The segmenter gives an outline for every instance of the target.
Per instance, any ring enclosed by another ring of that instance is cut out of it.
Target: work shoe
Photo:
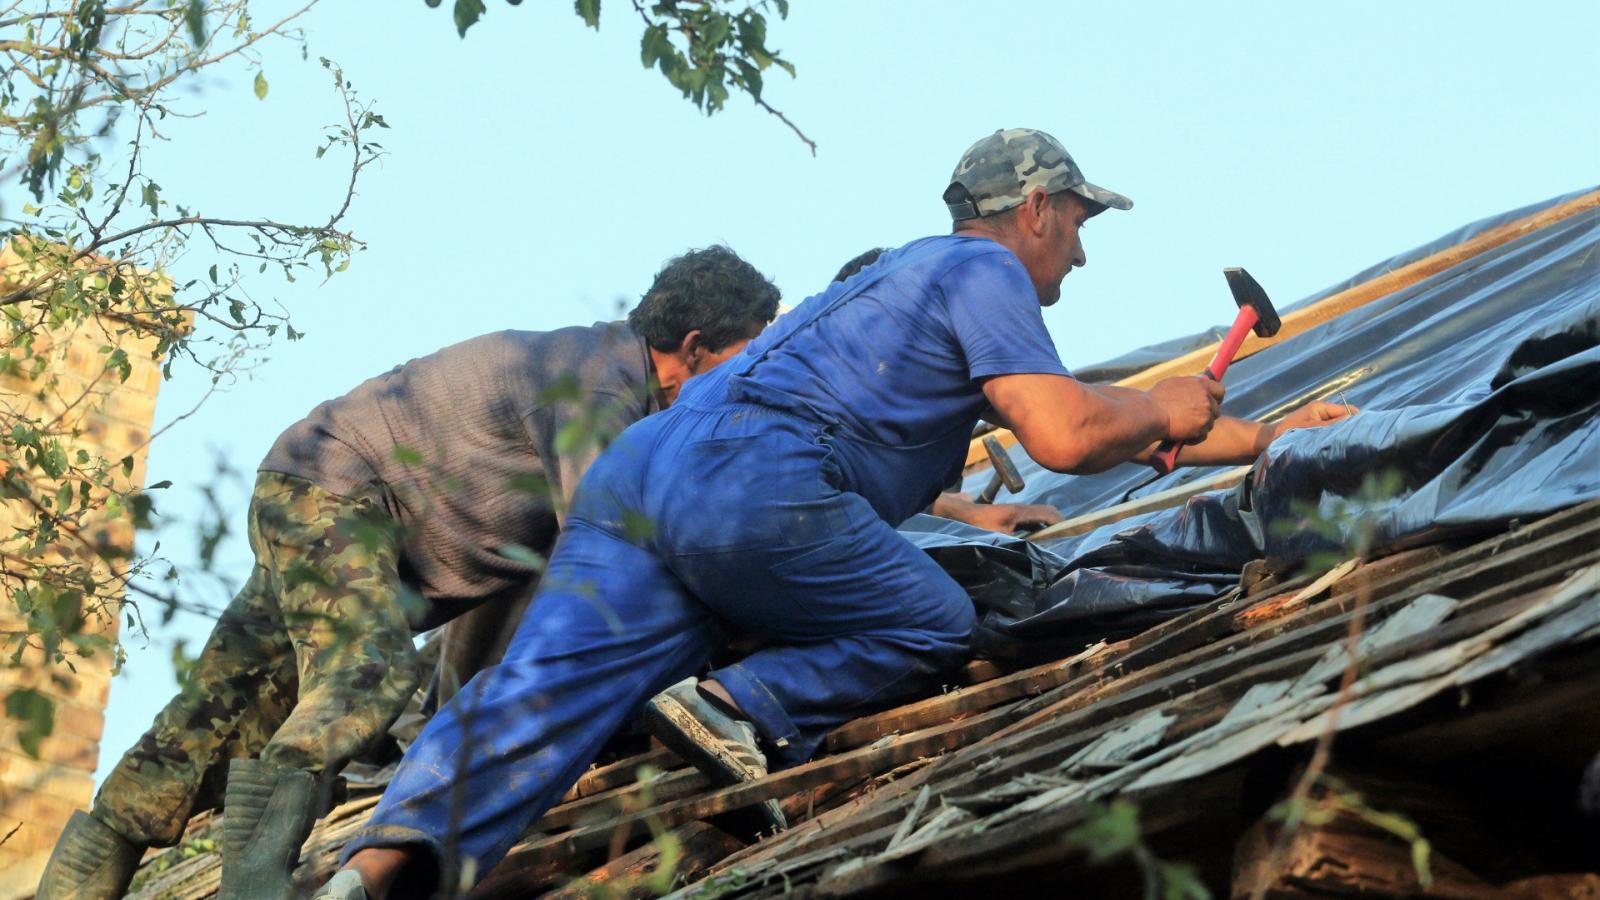
[[[315,820],[315,775],[302,770],[282,767],[256,759],[236,759],[230,764],[224,802],[222,874],[218,900],[287,900],[295,895],[293,872],[299,858],[300,850]]]
[[[332,878],[312,896],[311,900],[368,900],[369,896],[359,874],[353,870],[346,869],[336,872]]]
[[[52,852],[35,895],[36,900],[116,900],[124,895],[142,857],[145,848],[128,841],[115,831],[86,812],[78,811],[73,813]]]
[[[759,748],[756,730],[751,722],[730,716],[698,691],[696,679],[690,678],[659,693],[646,705],[645,719],[652,733],[677,755],[703,773],[714,785],[727,786],[758,780],[768,774],[766,758]],[[781,831],[787,827],[786,818],[776,800],[766,800],[756,808],[764,823],[764,830]]]

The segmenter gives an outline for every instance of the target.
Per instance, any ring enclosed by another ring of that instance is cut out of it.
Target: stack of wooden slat
[[[1340,877],[1389,879],[1384,889],[1425,895],[1399,838],[1308,825],[1280,840],[1268,813],[1324,736],[1349,731],[1337,741],[1330,776],[1310,782],[1306,802],[1338,803],[1330,784],[1396,783],[1395,770],[1410,778],[1410,796],[1368,796],[1366,803],[1385,812],[1417,806],[1409,801],[1463,793],[1455,823],[1440,834],[1418,825],[1433,846],[1434,885],[1493,894],[1490,885],[1575,869],[1573,842],[1600,836],[1574,820],[1570,795],[1559,802],[1530,788],[1526,807],[1505,807],[1504,793],[1461,791],[1460,778],[1471,778],[1489,751],[1508,754],[1500,778],[1575,786],[1583,761],[1600,749],[1600,504],[1586,505],[1474,541],[1418,549],[1238,592],[1125,641],[996,678],[849,723],[829,736],[823,756],[745,786],[713,790],[661,750],[590,771],[480,888],[479,896],[537,896],[575,878],[622,895],[647,896],[641,877],[659,865],[662,842],[652,838],[672,833],[674,876],[716,896],[767,896],[798,888],[829,895],[912,891],[959,897],[1003,885],[1026,893],[1046,872],[1106,881],[1112,894],[1135,893],[1140,873],[1086,864],[1083,842],[1063,839],[1120,798],[1138,805],[1143,841],[1168,856],[1195,864],[1206,883],[1268,885],[1275,896]],[[780,799],[797,823],[788,832],[747,846],[703,821],[767,799]],[[366,817],[374,800],[355,800],[329,815],[307,845],[302,870],[308,882],[327,876],[339,846]],[[209,897],[216,883],[215,857],[196,857],[147,880],[142,897]],[[1502,862],[1450,857],[1462,833],[1493,832],[1495,822],[1518,822]],[[641,767],[666,771],[647,786],[634,781]],[[1345,849],[1357,873],[1329,862]],[[1240,848],[1283,845],[1266,856]]]

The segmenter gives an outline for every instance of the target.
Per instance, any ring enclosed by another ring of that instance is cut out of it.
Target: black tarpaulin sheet
[[[975,596],[990,635],[1035,638],[1095,637],[1140,629],[1218,595],[1236,580],[1244,563],[1262,557],[1293,560],[1369,540],[1376,547],[1398,547],[1449,532],[1473,530],[1538,515],[1600,495],[1600,212],[1591,210],[1502,246],[1235,364],[1228,374],[1227,412],[1250,418],[1268,417],[1316,398],[1345,399],[1365,412],[1333,427],[1294,432],[1274,444],[1239,488],[1197,496],[1182,507],[1131,519],[1042,547],[923,516],[905,524],[906,535],[940,560]],[[1044,471],[1018,452],[1013,453],[1029,484],[1017,501],[1053,503],[1070,516],[1182,483],[1182,473],[1155,479],[1148,469],[1128,465],[1096,476],[1070,477]],[[1521,210],[1465,228],[1436,244],[1447,246],[1530,210]],[[1433,251],[1421,248],[1373,268],[1332,291]],[[1361,486],[1383,472],[1393,479],[1382,496],[1364,496]],[[1316,518],[1346,531],[1338,537],[1326,528],[1296,527],[1314,508]]]

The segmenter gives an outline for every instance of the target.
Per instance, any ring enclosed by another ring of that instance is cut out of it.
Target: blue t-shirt
[[[833,427],[833,442],[847,489],[862,494],[885,520],[896,524],[927,506],[964,460],[973,424],[987,407],[981,380],[996,375],[1035,373],[1067,375],[1045,327],[1037,294],[1020,260],[1004,246],[985,238],[951,235],[921,239],[887,253],[860,273],[810,298],[778,320],[728,364],[729,398],[779,407]]]

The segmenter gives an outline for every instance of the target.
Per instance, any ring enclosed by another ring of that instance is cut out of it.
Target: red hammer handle
[[[1219,383],[1244,340],[1259,321],[1259,314],[1253,306],[1245,306],[1240,309],[1233,325],[1219,346],[1218,350],[1204,373]]]
[[[1246,337],[1260,319],[1257,311],[1252,306],[1242,306],[1233,325],[1221,343],[1216,354],[1201,375],[1215,381],[1220,381]],[[1161,474],[1167,474],[1175,468],[1177,456],[1182,445],[1169,440],[1162,443],[1151,457],[1150,464]]]

